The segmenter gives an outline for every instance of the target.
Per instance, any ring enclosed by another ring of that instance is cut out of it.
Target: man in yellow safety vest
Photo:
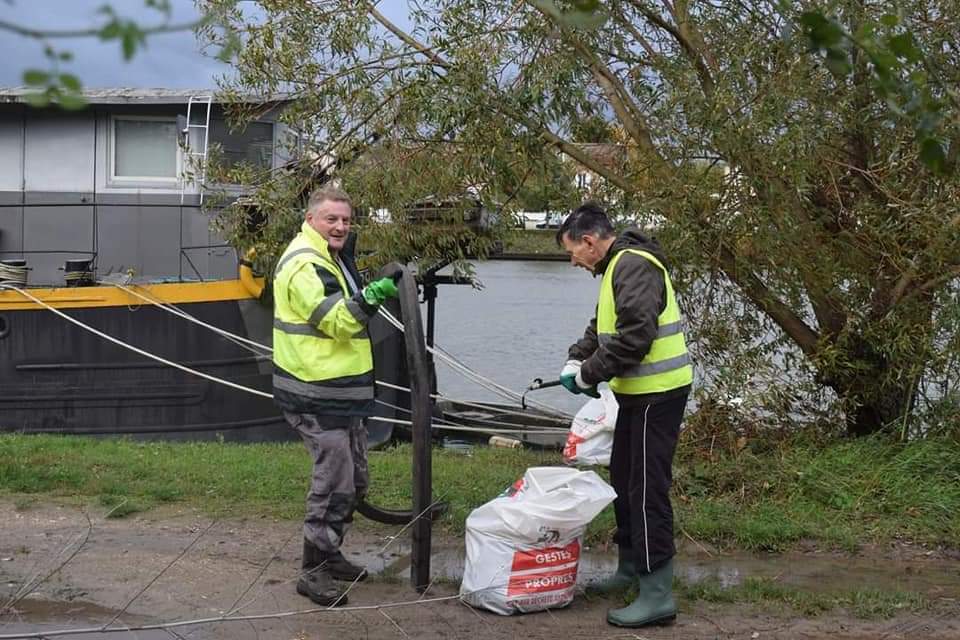
[[[604,210],[591,201],[579,207],[561,224],[556,241],[568,252],[572,263],[602,277],[595,316],[578,342],[571,346],[559,379],[570,392],[597,396],[596,384],[606,381],[620,403],[610,463],[610,480],[617,494],[614,506],[617,525],[618,565],[616,573],[591,587],[595,592],[612,592],[636,585],[638,597],[628,606],[608,611],[607,622],[617,626],[636,627],[673,621],[677,612],[672,592],[674,546],[672,509],[668,495],[673,476],[671,468],[684,410],[692,382],[692,368],[681,325],[681,315],[660,246],[633,227],[617,236]]]
[[[278,261],[274,277],[274,397],[289,424],[299,433],[314,462],[312,482],[307,498],[304,531],[303,570],[297,584],[297,592],[322,606],[345,605],[348,598],[333,580],[354,581],[366,578],[366,570],[349,562],[339,551],[356,505],[368,487],[366,429],[362,419],[374,413],[374,375],[372,349],[367,324],[385,299],[398,295],[394,279],[382,278],[363,287],[352,256],[345,250],[351,226],[352,208],[348,194],[328,186],[311,194],[301,229]]]

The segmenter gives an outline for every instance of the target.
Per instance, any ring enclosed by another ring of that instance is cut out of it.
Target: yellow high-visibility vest
[[[637,249],[625,249],[616,253],[605,270],[602,280],[597,308],[597,331],[598,341],[601,346],[610,341],[617,333],[617,318],[613,284],[615,266],[624,253],[629,252],[643,257],[660,269],[664,277],[666,301],[665,309],[658,317],[658,333],[648,352],[641,362],[609,381],[610,388],[616,393],[634,395],[663,392],[691,384],[693,376],[692,366],[681,325],[681,316],[670,278],[661,262],[651,253]]]
[[[277,263],[274,279],[273,376],[274,397],[277,404],[288,411],[334,415],[372,415],[374,395],[374,378],[372,348],[367,329],[369,315],[359,303],[351,298],[344,274],[330,254],[325,239],[305,222]],[[307,318],[294,310],[290,301],[291,279],[302,269],[309,269],[317,275],[299,283],[301,298],[317,302]]]

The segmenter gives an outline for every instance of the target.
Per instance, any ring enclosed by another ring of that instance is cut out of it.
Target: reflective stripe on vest
[[[618,252],[611,260],[604,273],[597,308],[597,324],[598,344],[603,346],[609,343],[617,333],[617,318],[613,287],[613,277],[615,266],[624,253],[629,252],[643,257],[660,269],[664,276],[666,303],[664,311],[659,315],[657,335],[644,359],[636,365],[609,381],[610,388],[617,393],[632,395],[662,392],[692,384],[692,366],[683,335],[680,312],[670,278],[660,261],[650,253],[635,249],[626,249]]]
[[[295,396],[305,401],[300,405],[309,405],[322,412],[326,402],[342,408],[343,402],[372,400],[374,396],[372,347],[366,325],[370,318],[357,303],[349,298],[349,289],[340,268],[331,258],[325,245],[320,245],[305,228],[289,245],[278,262],[274,274],[274,299],[275,303],[273,331],[274,363],[278,370],[273,379],[275,391]],[[337,286],[341,289],[322,296],[307,319],[291,308],[289,287],[292,278],[300,269],[321,270],[320,282],[324,284],[324,292]],[[356,325],[356,332],[348,339],[334,339],[318,327],[328,314],[335,313],[338,305],[345,306]]]

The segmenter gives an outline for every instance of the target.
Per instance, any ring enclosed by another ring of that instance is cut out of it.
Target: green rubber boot
[[[625,607],[608,611],[607,620],[612,625],[632,628],[658,624],[667,624],[676,619],[677,610],[672,592],[673,564],[672,559],[650,574],[640,574],[637,579],[638,596],[631,604]]]
[[[587,594],[605,596],[617,592],[624,591],[633,586],[638,576],[632,549],[618,546],[618,560],[616,572],[594,582],[587,583],[586,590]]]

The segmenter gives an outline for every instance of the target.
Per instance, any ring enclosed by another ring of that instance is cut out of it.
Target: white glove
[[[582,365],[582,361],[578,360],[568,360],[565,364],[560,374],[561,378],[572,375],[574,376],[578,376]]]
[[[578,394],[582,392],[576,380],[580,378],[580,372],[582,361],[578,360],[568,360],[560,373],[560,382],[570,393]]]

